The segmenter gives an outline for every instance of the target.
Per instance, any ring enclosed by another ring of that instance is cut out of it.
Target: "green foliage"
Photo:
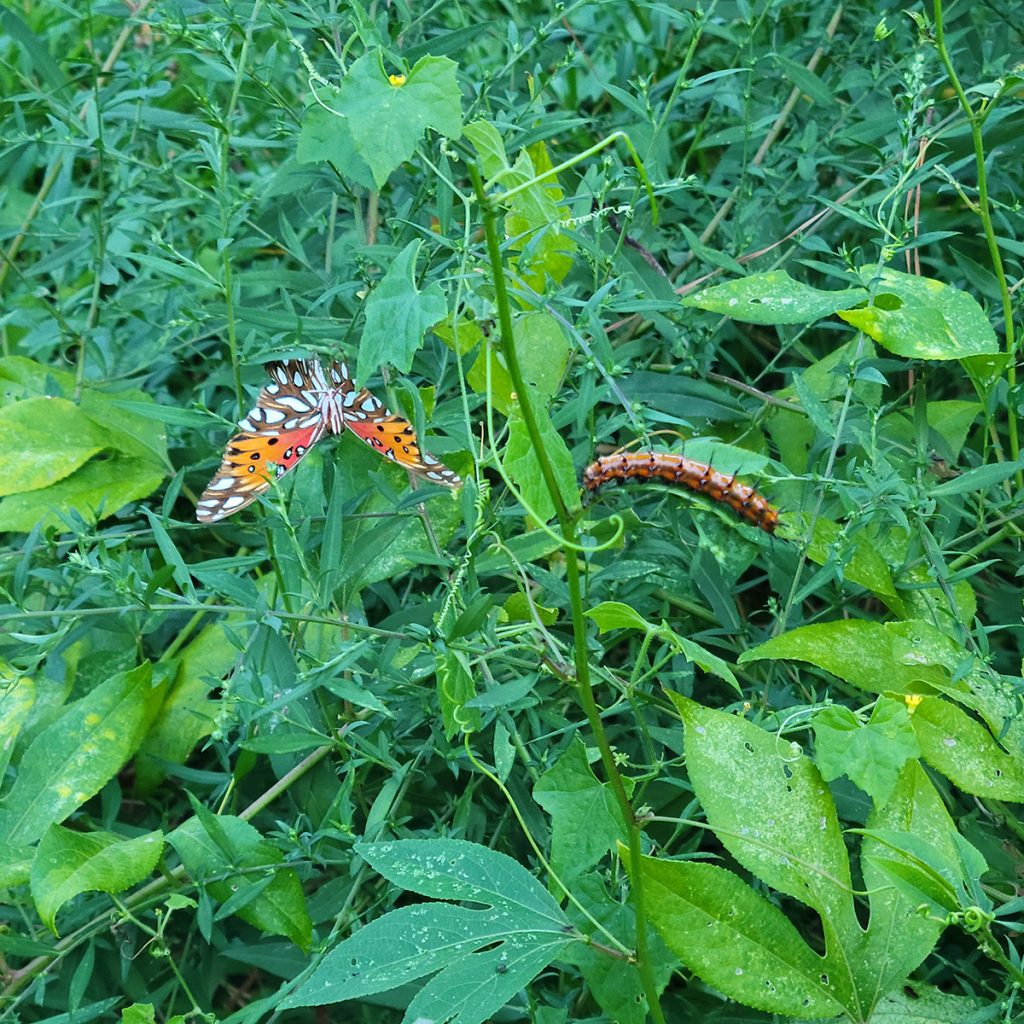
[[[1015,5],[908,5],[531,3],[325,5],[160,2],[126,8],[16,4],[0,10],[0,949],[0,1021],[306,1021],[312,1007],[352,1024],[825,1019],[870,1024],[1019,1018],[1021,828],[1011,804],[1024,803],[1024,727],[1020,606],[1019,282],[1021,278],[1019,56],[1024,17]],[[195,522],[195,503],[277,357],[341,358],[466,483],[457,493],[419,483],[352,436],[325,438],[254,505],[210,528]],[[616,449],[679,452],[721,473],[691,491],[652,480],[580,495],[580,471]],[[772,537],[721,501],[752,485],[780,511]]]

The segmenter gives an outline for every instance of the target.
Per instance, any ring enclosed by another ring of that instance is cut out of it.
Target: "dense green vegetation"
[[[0,949],[0,1022],[187,1019],[386,1022],[997,1021],[1024,1019],[1019,948],[1024,740],[1021,609],[1022,388],[1016,381],[1020,304],[1024,4],[1004,3],[627,2],[382,4],[140,0],[126,6],[12,2],[0,9]],[[196,523],[196,503],[277,358],[340,359],[466,482],[455,492],[404,472],[347,432],[319,443],[254,505],[212,526]],[[580,497],[583,468],[623,446],[711,463],[698,491],[641,480]],[[774,534],[713,499],[738,476],[780,510]]]

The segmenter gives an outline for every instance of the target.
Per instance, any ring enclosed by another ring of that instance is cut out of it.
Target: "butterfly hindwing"
[[[460,477],[427,452],[420,448],[414,429],[406,419],[391,412],[366,388],[356,392],[354,388],[345,394],[344,409],[344,425],[384,457],[396,462],[404,468],[435,483],[456,488],[462,484]]]

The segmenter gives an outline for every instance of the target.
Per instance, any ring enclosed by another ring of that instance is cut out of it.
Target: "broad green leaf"
[[[220,681],[241,655],[228,638],[223,624],[218,622],[207,627],[181,650],[178,669],[152,727],[141,744],[136,756],[136,791],[142,795],[150,794],[166,775],[164,764],[182,765],[197,743],[213,730],[219,702],[207,700],[207,695]]]
[[[0,404],[7,405],[32,397],[44,396],[50,394],[48,382],[53,382],[65,395],[72,394],[75,386],[75,375],[69,371],[53,368],[23,356],[0,356]]]
[[[741,654],[737,662],[741,664],[768,658],[783,658],[809,662],[869,692],[894,691],[900,693],[913,693],[923,682],[941,685],[949,676],[932,664],[909,663],[900,657],[901,635],[885,624],[861,619],[847,619],[804,626],[777,637]]]
[[[637,867],[645,887],[648,917],[666,944],[701,979],[743,1005],[789,1016],[834,1016],[844,1011],[844,1002],[830,978],[828,964],[811,949],[783,913],[729,871],[710,864],[643,857]]]
[[[151,461],[135,458],[121,457],[107,460],[92,460],[64,479],[40,490],[10,495],[0,501],[0,531],[28,532],[40,524],[45,528],[62,526],[61,516],[77,513],[87,524],[111,516],[128,503],[148,496],[160,486],[165,476],[164,471],[156,469]]]
[[[984,410],[979,400],[968,401],[958,400],[929,400],[925,411],[929,429],[937,435],[945,445],[951,457],[957,457],[962,451],[973,423]],[[914,445],[916,428],[912,414],[903,409],[883,417],[879,424],[880,437],[909,446]]]
[[[557,903],[539,881],[515,860],[489,848],[460,840],[430,839],[356,844],[355,851],[367,861],[374,870],[398,886],[431,898],[476,902],[502,908],[511,913],[536,915],[540,920],[557,927],[565,926],[565,918]]]
[[[815,103],[827,109],[838,107],[838,101],[831,87],[801,63],[792,60],[780,53],[772,53],[772,58],[777,64],[780,70],[793,84],[797,88]]]
[[[987,490],[1020,472],[1024,467],[1024,461],[1019,460],[1015,462],[996,463],[963,472],[954,478],[936,485],[929,490],[934,497],[944,497]]]
[[[544,312],[529,312],[516,317],[513,323],[513,339],[523,377],[532,394],[542,399],[551,398],[561,385],[570,354],[570,348],[561,327],[550,315]],[[508,416],[516,404],[512,382],[504,363],[500,348],[494,344],[482,349],[467,375],[467,381],[477,392],[486,393],[488,366],[490,362],[490,393],[494,407]]]
[[[558,761],[542,775],[533,788],[533,798],[551,816],[551,863],[556,874],[567,883],[600,862],[620,842],[628,842],[618,805],[608,784],[598,781],[590,766],[585,745],[577,735]]]
[[[19,735],[34,704],[36,696],[36,684],[31,676],[19,674],[7,663],[0,658],[0,778],[4,777]]]
[[[721,842],[742,865],[768,884],[819,911],[828,930],[833,928],[844,944],[854,940],[860,930],[853,909],[849,862],[831,795],[813,762],[799,751],[799,747],[763,730],[739,716],[707,709],[675,693],[668,693],[684,720],[686,762],[692,786]]]
[[[454,140],[462,133],[461,94],[456,77],[456,64],[448,58],[428,56],[420,58],[407,76],[388,76],[384,71],[380,50],[368,52],[356,60],[335,92],[326,91],[320,98],[329,110],[345,120],[338,126],[339,142],[317,157],[329,160],[344,153],[344,136],[348,135],[359,158],[368,167],[377,188],[381,187],[396,168],[411,156],[428,127]],[[302,160],[315,159],[317,139],[330,139],[330,129],[319,113],[314,119],[300,154]],[[362,168],[343,157],[345,174]]]
[[[79,833],[52,824],[40,841],[31,869],[31,892],[43,923],[56,935],[55,916],[62,905],[80,894],[89,891],[112,893],[121,892],[141,882],[154,870],[163,847],[163,835],[159,830],[129,840],[104,832]]]
[[[296,150],[296,160],[301,163],[316,163],[322,161],[330,162],[340,174],[367,190],[376,190],[376,185],[371,167],[360,153],[352,135],[349,118],[335,108],[337,93],[328,91],[322,99],[327,107],[314,103],[304,113]]]
[[[925,759],[931,766],[945,775],[963,791],[981,797],[1024,803],[1024,759],[1005,752],[985,727],[956,705],[939,697],[924,696],[914,711],[911,720]]]
[[[254,827],[237,817],[225,815],[216,816],[207,812],[189,819],[167,836],[167,840],[177,851],[191,878],[201,883],[233,913],[265,933],[285,936],[302,949],[308,949],[312,929],[300,880],[294,869],[283,867],[284,855],[264,839]]]
[[[796,281],[783,271],[773,271],[754,275],[720,285],[703,289],[683,300],[683,305],[721,314],[743,322],[771,325],[802,324],[811,323],[868,299],[868,291],[860,287],[836,291],[824,291]]]
[[[815,736],[815,762],[827,782],[844,775],[870,795],[876,805],[883,805],[895,790],[899,776],[906,762],[920,755],[921,751],[912,726],[906,704],[883,696],[878,699],[869,722],[863,723],[848,708],[835,704],[815,714],[813,720]]]
[[[0,886],[11,888],[27,884],[29,880],[34,851],[32,847],[25,845],[15,845],[0,841]],[[5,819],[0,811],[0,823]],[[0,933],[0,943],[5,937]],[[0,951],[4,948],[0,944]]]
[[[544,887],[510,857],[462,840],[407,840],[393,843],[357,844],[355,850],[376,870],[395,883],[423,895],[482,904],[482,909],[433,903],[404,907],[373,921],[329,952],[300,987],[280,1004],[284,1008],[324,1004],[380,992],[440,971],[416,996],[403,1019],[407,1024],[424,1019],[479,1024],[491,1016],[565,948],[572,938],[572,927]]]
[[[151,688],[152,669],[148,663],[115,675],[63,710],[59,716],[36,736],[19,763],[17,776],[0,809],[0,838],[15,845],[30,843],[42,836],[51,825],[62,821],[112,779],[138,747],[145,726],[154,710]]]
[[[5,439],[0,451],[0,496],[36,491],[47,488],[68,476],[109,445],[107,437],[78,406],[62,398],[37,397],[0,407],[0,435]]]
[[[436,558],[432,544],[424,529],[423,519],[416,515],[396,515],[394,503],[375,489],[358,506],[359,518],[347,523],[346,542],[337,572],[338,585],[353,593],[384,579],[391,579],[415,566],[432,563]],[[382,473],[399,486],[407,486],[408,474],[381,459],[353,437],[343,437],[338,452],[337,472],[348,492],[366,490],[368,473]],[[443,551],[461,520],[460,506],[449,490],[436,488],[432,497],[426,504],[433,537]],[[424,443],[429,449],[429,440],[424,438]]]
[[[961,995],[945,992],[935,987],[911,980],[902,987],[884,998],[871,1015],[871,1024],[996,1024],[999,1020],[999,1007],[986,997]]]
[[[573,267],[576,245],[572,238],[561,230],[560,224],[571,216],[570,209],[563,203],[564,193],[553,175],[532,185],[512,198],[509,212],[505,220],[506,233],[509,239],[509,248],[520,253],[514,266],[528,286],[538,293],[545,292],[548,279],[560,284]],[[547,149],[541,142],[522,152],[516,162],[513,174],[501,182],[508,187],[549,171],[553,166]]]
[[[860,992],[870,995],[870,1003],[899,985],[925,960],[945,926],[942,922],[916,912],[919,902],[894,887],[880,869],[872,863],[872,857],[882,852],[881,844],[866,835],[862,840],[860,861],[870,909],[869,926],[854,967]],[[951,857],[954,853],[955,827],[938,792],[919,762],[910,760],[903,770],[891,798],[884,806],[874,808],[868,818],[868,829],[888,829],[924,836]]]
[[[857,309],[848,308],[838,311],[841,317],[893,353],[909,358],[943,360],[999,353],[999,343],[986,315],[972,296],[954,287],[935,280],[884,268],[879,275],[880,282],[870,306]]]
[[[149,462],[157,469],[165,472],[168,466],[166,433],[161,421],[162,410],[147,394],[134,390],[109,393],[86,389],[82,394],[80,408],[104,434],[107,447],[123,455]]]
[[[516,406],[509,419],[509,437],[504,454],[503,463],[506,472],[522,494],[524,501],[542,523],[554,517],[555,509],[541,469],[538,453],[534,449],[520,410]],[[544,448],[543,457],[550,463],[563,503],[570,509],[579,508],[579,489],[571,456],[561,436],[554,427],[545,407],[536,401],[532,405]],[[521,396],[520,401],[530,400],[528,396]]]
[[[414,355],[422,345],[425,331],[445,318],[447,311],[446,299],[440,287],[435,281],[422,291],[417,290],[415,279],[416,259],[422,244],[419,239],[408,244],[394,260],[382,279],[372,290],[366,304],[366,323],[358,353],[356,380],[360,385],[383,364],[391,363],[404,374],[410,369]]]

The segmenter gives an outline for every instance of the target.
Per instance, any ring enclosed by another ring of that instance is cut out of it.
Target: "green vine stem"
[[[935,43],[938,54],[969,125],[975,157],[978,190],[977,209],[984,233],[993,269],[998,282],[1001,296],[1008,361],[1007,382],[1011,392],[1011,399],[1007,404],[1007,411],[1011,458],[1016,461],[1019,455],[1018,423],[1012,395],[1016,382],[1016,348],[1011,299],[991,215],[982,127],[1004,91],[1002,89],[992,100],[982,100],[977,111],[973,109],[953,66],[946,44],[943,16],[943,0],[934,0],[933,10]],[[1024,472],[1017,471],[1017,488],[1024,486]]]
[[[547,457],[514,344],[510,303],[504,274],[495,203],[486,192],[479,169],[472,161],[467,166],[481,210],[500,326],[500,345],[530,439],[554,507],[561,533],[568,547],[576,544],[575,521],[564,504],[553,467]],[[569,548],[565,562],[572,621],[577,692],[599,751],[604,770],[619,808],[628,835],[631,864],[638,868],[641,856],[640,829],[603,726],[591,683],[579,564]],[[636,951],[638,971],[652,1018],[659,1024],[665,1024],[658,998],[648,951],[644,890],[639,871],[635,869],[631,881],[636,927]]]

